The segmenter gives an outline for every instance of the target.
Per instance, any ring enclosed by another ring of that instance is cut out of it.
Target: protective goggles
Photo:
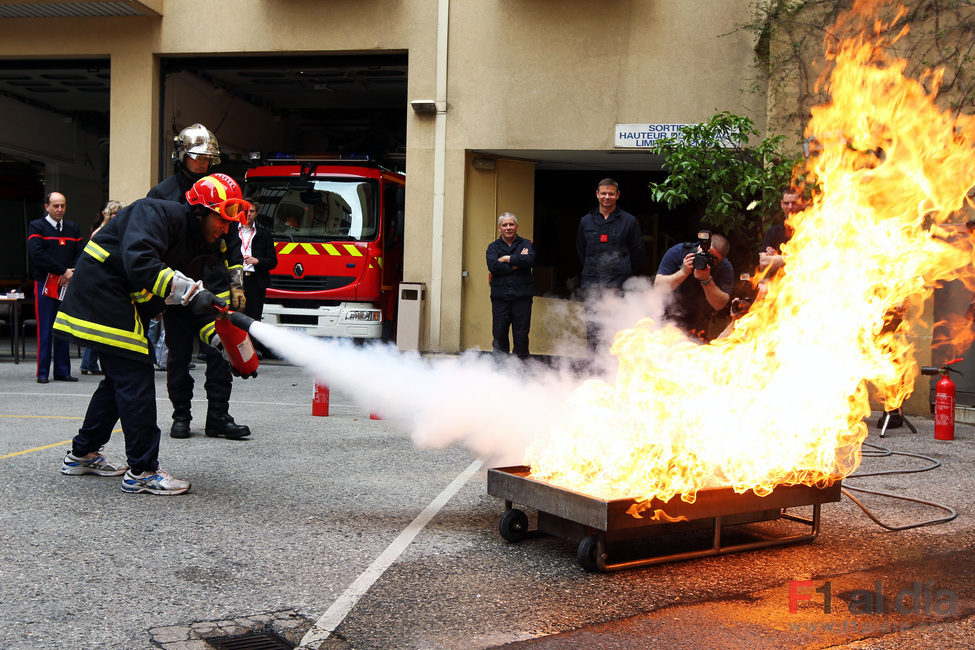
[[[207,206],[210,209],[216,212],[224,219],[230,221],[236,221],[241,223],[245,223],[247,213],[251,206],[249,202],[243,199],[231,198],[219,203]]]

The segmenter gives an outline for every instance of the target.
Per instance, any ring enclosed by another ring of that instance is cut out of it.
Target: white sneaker
[[[92,474],[100,476],[117,476],[122,474],[129,468],[123,463],[111,463],[101,454],[100,450],[83,457],[77,457],[70,451],[65,455],[60,473],[67,475],[77,475]]]
[[[130,470],[125,472],[122,485],[122,491],[129,493],[136,493],[147,492],[159,495],[175,495],[184,493],[190,489],[190,483],[176,479],[160,468],[153,472],[144,472],[140,474],[133,474]]]

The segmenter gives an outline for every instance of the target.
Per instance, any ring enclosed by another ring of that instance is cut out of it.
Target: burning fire
[[[577,389],[566,412],[549,438],[530,447],[527,457],[534,478],[603,498],[681,498],[692,503],[699,489],[724,486],[765,496],[780,484],[827,485],[857,468],[870,412],[868,390],[884,397],[888,408],[897,407],[911,391],[919,370],[908,333],[923,318],[923,307],[937,283],[961,277],[971,280],[972,248],[968,237],[957,233],[968,191],[975,185],[975,123],[969,116],[953,117],[934,105],[941,72],[930,72],[920,81],[904,77],[905,64],[876,42],[885,25],[876,24],[876,34],[851,36],[827,55],[834,62],[828,82],[832,103],[815,108],[806,135],[817,139],[819,152],[806,163],[820,190],[810,207],[791,219],[795,234],[786,246],[787,265],[768,285],[768,294],[740,319],[730,336],[702,347],[687,341],[675,327],[645,320],[617,334],[612,350],[620,362],[615,385],[591,379]],[[843,20],[848,24],[873,4],[860,1]]]

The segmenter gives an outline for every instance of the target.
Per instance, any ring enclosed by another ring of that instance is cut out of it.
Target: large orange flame
[[[908,332],[923,316],[923,305],[937,283],[971,274],[972,252],[969,240],[947,224],[964,220],[959,214],[975,181],[975,126],[968,116],[953,118],[934,104],[941,73],[930,72],[920,81],[904,77],[905,62],[894,58],[876,37],[888,26],[877,24],[874,32],[850,37],[829,54],[833,64],[828,83],[832,103],[815,108],[806,133],[819,144],[806,169],[820,188],[811,206],[791,219],[795,234],[785,248],[787,266],[769,282],[767,295],[739,320],[731,335],[701,347],[687,340],[672,326],[645,320],[617,334],[612,350],[620,363],[615,385],[589,380],[574,393],[570,407],[550,436],[527,452],[533,477],[603,498],[682,498],[693,502],[698,489],[727,486],[764,495],[780,484],[826,485],[856,469],[870,411],[868,390],[876,390],[894,408],[910,393],[919,371]],[[872,5],[859,1],[843,20],[849,23]]]

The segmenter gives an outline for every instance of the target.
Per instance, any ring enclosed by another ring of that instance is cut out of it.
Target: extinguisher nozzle
[[[228,318],[234,326],[246,332],[249,332],[251,326],[255,321],[250,317],[242,313],[241,312],[229,312]]]

